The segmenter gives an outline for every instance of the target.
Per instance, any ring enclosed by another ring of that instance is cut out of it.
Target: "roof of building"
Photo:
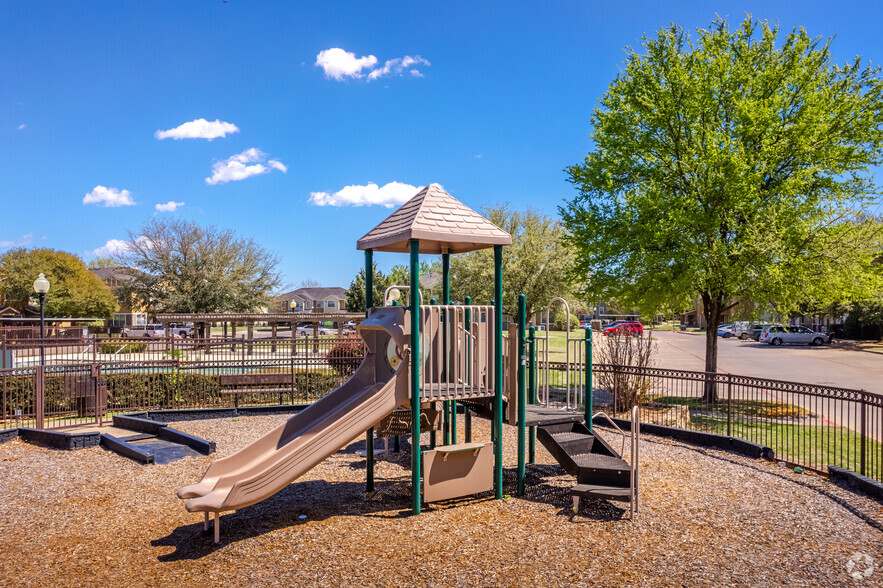
[[[297,297],[307,300],[323,300],[330,297],[344,298],[347,290],[341,287],[318,287],[314,288],[301,288],[279,295],[277,298],[286,300]]]
[[[453,197],[436,184],[431,184],[423,189],[360,239],[357,243],[357,250],[369,249],[388,252],[410,252],[409,240],[418,238],[420,254],[461,253],[491,247],[495,245],[510,245],[512,240],[510,235]]]

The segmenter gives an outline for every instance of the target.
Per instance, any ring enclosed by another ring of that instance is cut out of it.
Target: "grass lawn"
[[[820,470],[829,465],[836,465],[855,471],[860,470],[861,436],[847,427],[820,425],[804,425],[734,419],[732,423],[731,435],[772,448],[776,453],[776,459],[805,464]],[[866,476],[879,480],[883,471],[883,465],[880,458],[883,446],[880,442],[866,438]],[[702,416],[693,416],[690,421],[695,429],[720,434],[727,434],[726,419]]]

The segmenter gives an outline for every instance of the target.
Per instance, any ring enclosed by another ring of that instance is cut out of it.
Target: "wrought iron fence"
[[[107,414],[134,410],[226,407],[244,405],[298,404],[319,398],[344,382],[358,367],[365,353],[362,339],[351,337],[296,337],[292,339],[120,339],[85,338],[73,341],[52,339],[8,341],[0,347],[0,428],[19,426],[54,428],[99,421]],[[41,350],[45,359],[41,366]]]
[[[601,364],[593,366],[593,403],[595,408],[627,419],[630,405],[638,404],[641,422],[735,437],[772,448],[778,461],[825,473],[828,465],[843,467],[883,482],[883,396],[866,391],[728,374]],[[568,382],[572,387],[585,367],[576,363],[551,362],[545,365],[540,364],[539,375],[548,373],[549,406],[580,411],[584,409],[584,388],[576,388],[575,396],[569,397]]]

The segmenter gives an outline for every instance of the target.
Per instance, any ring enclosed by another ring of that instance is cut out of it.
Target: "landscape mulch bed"
[[[288,417],[277,415],[183,422],[174,425],[188,433],[217,441],[217,456],[192,458],[165,465],[143,466],[100,448],[70,452],[45,449],[14,440],[0,446],[0,585],[109,585],[113,586],[414,585],[481,586],[583,585],[682,586],[752,585],[825,586],[855,582],[849,574],[871,570],[863,585],[883,584],[883,570],[869,565],[870,557],[883,564],[883,508],[878,502],[837,487],[816,474],[797,474],[774,464],[646,435],[642,437],[641,510],[636,521],[628,520],[627,505],[583,500],[579,514],[573,515],[568,489],[574,483],[540,445],[535,466],[529,466],[527,496],[515,498],[516,429],[504,428],[505,492],[513,497],[498,502],[486,496],[431,505],[419,516],[411,517],[407,444],[401,454],[378,455],[376,491],[365,493],[364,441],[355,442],[279,493],[259,504],[221,516],[221,544],[202,531],[202,515],[188,513],[174,494],[179,487],[198,481],[211,460],[239,449]],[[489,422],[475,420],[475,440],[489,439]],[[620,446],[615,434],[606,433],[613,446]]]

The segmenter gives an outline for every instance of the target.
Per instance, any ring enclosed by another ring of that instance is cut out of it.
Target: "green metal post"
[[[435,428],[430,431],[430,447],[435,450],[437,441]],[[442,415],[443,425],[443,439],[446,439],[446,429],[447,415],[445,411],[445,406],[443,402],[443,411]],[[430,298],[429,304],[434,306],[438,303],[435,298]]]
[[[526,429],[525,425],[526,415],[525,355],[525,335],[526,299],[524,294],[518,294],[518,358],[509,358],[518,361],[517,370],[518,446],[518,467],[517,494],[523,497],[525,490],[525,438]]]
[[[444,305],[451,305],[450,288],[450,253],[442,253],[442,297]],[[448,401],[447,404],[446,412],[450,417],[449,425],[450,431],[450,444],[457,444],[457,405],[456,401]],[[448,375],[450,356],[448,349],[449,342],[447,341],[448,327],[447,321],[451,315],[445,310],[445,329],[444,333],[445,365],[444,367],[447,381],[449,379]]]
[[[410,307],[411,350],[409,358],[411,371],[411,415],[412,487],[412,514],[420,514],[421,508],[421,464],[420,431],[420,339],[419,273],[419,241],[411,238],[410,243]]]
[[[591,433],[593,429],[592,419],[593,409],[593,393],[592,370],[592,331],[591,327],[586,327],[585,332],[585,367],[586,371],[585,378],[586,385],[585,394],[585,420],[586,426]]]
[[[465,442],[469,443],[472,442],[472,413],[468,406],[465,406],[464,423]],[[467,343],[466,350],[467,356],[466,361],[467,379],[471,385],[472,379],[471,339],[467,338]],[[471,331],[471,310],[467,309],[465,315],[466,328],[467,332]],[[465,306],[471,306],[472,301],[470,296],[465,296],[464,300]]]
[[[494,381],[494,425],[495,434],[494,438],[495,460],[494,477],[495,495],[496,499],[502,499],[503,495],[502,475],[503,471],[502,443],[503,377],[503,352],[502,321],[503,307],[502,245],[494,245],[495,296],[494,311],[495,316],[494,351],[495,376]]]
[[[366,491],[370,492],[374,491],[374,430],[373,427],[367,430],[366,435]],[[366,288],[365,305],[367,318],[369,310],[373,307],[373,250],[369,248],[365,250],[365,261],[366,275],[365,282]]]
[[[536,330],[533,325],[529,329],[529,400],[529,404],[536,404]],[[528,460],[530,464],[535,464],[536,426],[530,426]]]

